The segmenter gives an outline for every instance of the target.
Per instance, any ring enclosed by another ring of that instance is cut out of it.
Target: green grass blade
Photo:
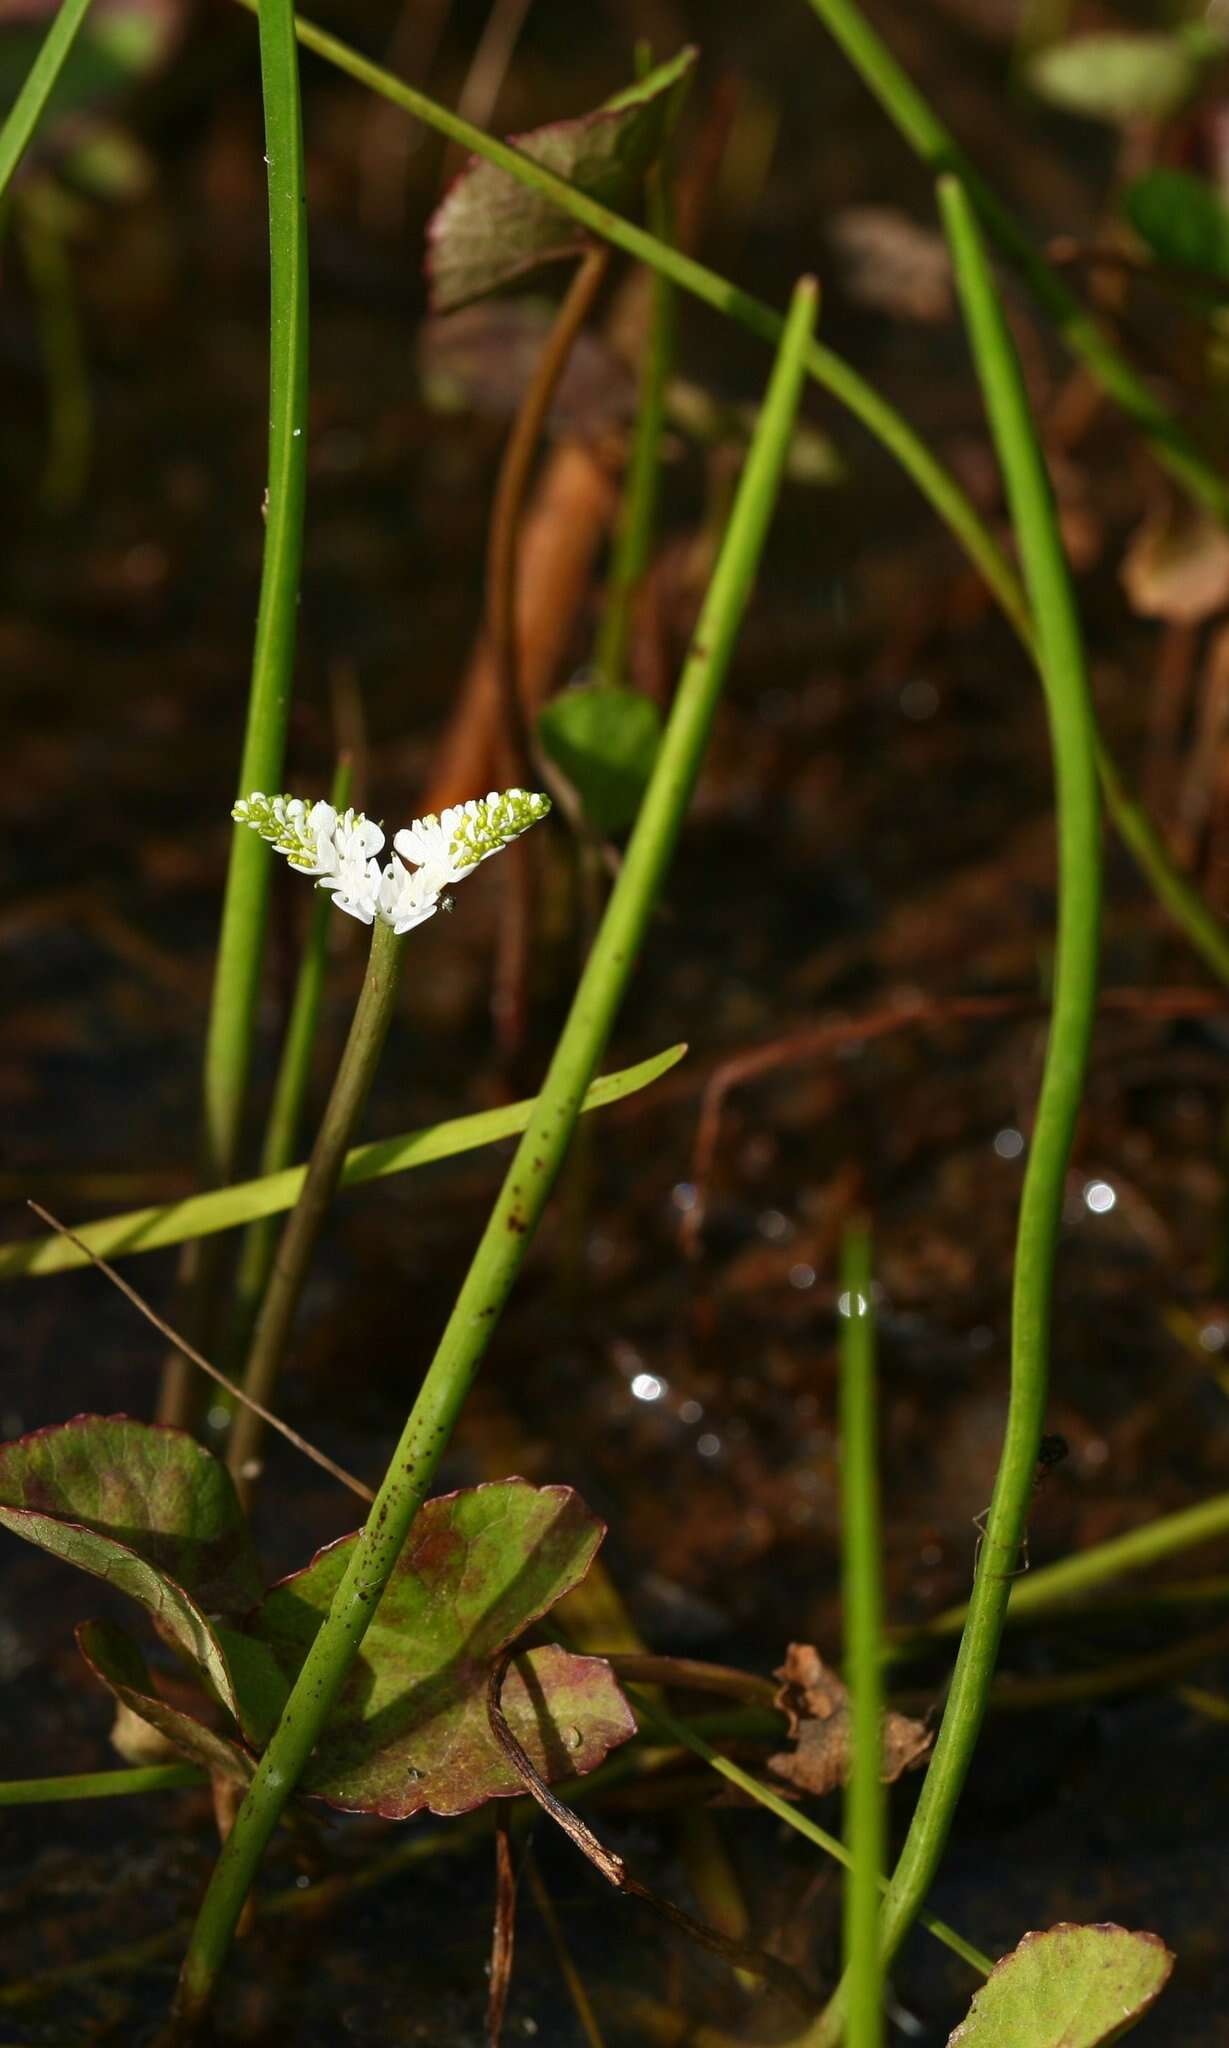
[[[0,199],[6,193],[15,171],[31,140],[48,100],[85,18],[91,0],[62,0],[28,74],[0,128]]]
[[[298,18],[295,28],[301,42],[336,68],[458,144],[502,168],[623,251],[764,340],[776,344],[781,332],[781,316],[771,307],[625,218],[611,212],[505,143],[466,122],[311,23]],[[978,570],[1016,633],[1036,660],[1027,598],[1009,560],[965,493],[903,417],[832,350],[815,341],[807,357],[807,371],[894,457]],[[1175,865],[1143,808],[1130,792],[1103,746],[1099,752],[1107,804],[1122,837],[1147,882],[1198,953],[1221,979],[1229,983],[1229,935]],[[252,9],[257,0],[239,0]],[[934,119],[918,100],[928,121]]]
[[[562,1165],[583,1099],[626,988],[694,786],[713,715],[756,572],[795,419],[817,307],[816,285],[808,280],[798,287],[726,533],[640,814],[540,1094],[341,1585],[310,1650],[218,1860],[181,1973],[179,2014],[191,2024],[206,2011],[259,1860],[342,1685],[432,1478]]]
[[[110,1769],[98,1772],[0,1782],[0,1808],[70,1802],[132,1795],[200,1785],[208,1782],[207,1772],[188,1763]]]
[[[808,0],[908,144],[933,173],[958,173],[982,223],[1007,261],[1020,274],[1073,353],[1088,367],[1099,384],[1148,439],[1160,463],[1220,521],[1229,523],[1229,483],[1191,441],[1183,427],[1160,402],[1094,318],[1044,260],[878,36],[853,0]]]
[[[112,1259],[126,1254],[149,1251],[229,1229],[291,1209],[299,1196],[307,1169],[299,1165],[277,1173],[167,1205],[146,1208],[83,1225],[77,1233],[94,1254]],[[464,1153],[523,1133],[535,1108],[533,1099],[356,1147],[347,1154],[339,1185],[348,1188]],[[49,1274],[87,1265],[90,1259],[64,1237],[54,1234],[0,1247],[0,1280]],[[687,1046],[679,1044],[635,1065],[600,1078],[590,1085],[580,1106],[583,1112],[600,1109],[648,1087],[683,1058]]]
[[[1053,1004],[1048,1043],[1020,1209],[1013,1285],[1011,1387],[1004,1442],[966,1620],[939,1738],[884,1909],[884,1951],[890,1960],[923,1900],[940,1859],[981,1726],[1031,1498],[1048,1388],[1049,1329],[1054,1259],[1071,1143],[1084,1080],[1095,1005],[1099,936],[1101,850],[1093,720],[1078,615],[1048,479],[1020,374],[971,203],[955,178],[940,180],[940,205],[954,260],[962,307],[1000,461],[1035,617],[1055,765],[1059,883]]]
[[[845,1836],[852,1860],[844,1894],[844,1952],[848,1986],[847,2048],[880,2048],[883,2038],[883,1969],[879,1941],[879,1906],[886,1838],[885,1798],[882,1777],[882,1650],[883,1626],[876,1416],[875,1347],[870,1236],[864,1225],[854,1225],[846,1232],[841,1266],[840,1431],[845,1678],[850,1694],[851,1767],[845,1802]]]

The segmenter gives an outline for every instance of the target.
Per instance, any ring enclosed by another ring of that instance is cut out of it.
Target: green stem
[[[58,194],[46,184],[22,188],[13,207],[36,312],[47,393],[47,448],[40,489],[42,504],[53,513],[67,511],[80,502],[87,483],[93,435],[93,418],[89,377],[70,254]]]
[[[207,2010],[238,1918],[266,1845],[338,1695],[432,1478],[562,1164],[584,1094],[612,1027],[684,816],[766,535],[798,402],[818,294],[809,280],[799,286],[748,458],[739,495],[635,829],[531,1120],[512,1163],[364,1529],[219,1858],[185,1958],[178,2010],[192,2024]]]
[[[405,941],[379,920],[374,925],[368,966],[336,1077],[315,1141],[301,1192],[284,1227],[254,1332],[243,1380],[245,1392],[267,1407],[271,1401],[317,1241],[335,1193],[350,1140],[364,1108],[391,1023],[404,959]],[[227,1462],[242,1499],[248,1499],[259,1470],[258,1454],[265,1426],[262,1418],[246,1405],[236,1412],[231,1431]]]
[[[1162,465],[1221,523],[1229,522],[1229,484],[1193,443],[1182,426],[1161,403],[1094,318],[1034,248],[1027,235],[968,158],[867,21],[854,0],[808,0],[900,133],[933,173],[957,173],[981,221],[1007,262],[1020,274],[1071,350],[1087,367],[1101,387],[1145,435]]]
[[[302,127],[292,0],[258,0],[269,212],[270,262],[269,446],[262,573],[238,794],[280,788],[294,667],[306,487],[308,367],[308,253]],[[233,831],[204,1057],[201,1176],[209,1187],[233,1180],[240,1142],[260,979],[271,869],[267,850],[255,833]],[[182,1277],[195,1303],[196,1336],[206,1330],[209,1307],[218,1294],[216,1247],[194,1248]],[[188,1363],[175,1356],[166,1367],[159,1413],[161,1421],[186,1421],[195,1409],[194,1375]]]
[[[198,1767],[187,1764],[169,1764],[0,1782],[0,1808],[116,1797],[188,1787],[208,1783],[207,1774]]]
[[[841,1267],[842,1309],[840,1399],[842,1563],[846,1679],[850,1697],[851,1765],[845,1800],[846,1840],[852,1858],[844,1894],[844,1954],[848,1985],[847,2048],[879,2048],[883,2038],[883,1968],[878,1938],[879,1904],[886,1840],[885,1803],[882,1776],[882,1646],[883,1626],[875,1399],[875,1337],[871,1303],[872,1270],[870,1236],[864,1225],[854,1225],[846,1232]]]
[[[0,199],[6,193],[16,168],[29,144],[86,15],[91,0],[62,0],[30,70],[0,128]]]
[[[260,1158],[261,1176],[273,1176],[292,1166],[298,1144],[319,1022],[334,907],[326,891],[316,891],[296,981]],[[236,1362],[247,1354],[257,1315],[268,1285],[279,1236],[274,1216],[254,1219],[244,1234],[237,1267],[229,1354]],[[350,799],[351,763],[347,755],[338,764],[328,799],[336,811],[344,811]],[[224,1404],[234,1413],[229,1398]]]
[[[44,1275],[89,1265],[90,1255],[115,1257],[143,1252],[221,1231],[292,1208],[301,1191],[308,1169],[301,1164],[268,1176],[167,1205],[150,1207],[86,1224],[74,1233],[86,1251],[59,1233],[0,1246],[0,1282],[26,1275]],[[346,1155],[339,1185],[348,1188],[474,1150],[523,1133],[534,1108],[533,1099],[358,1146]],[[609,1106],[653,1084],[682,1059],[688,1048],[679,1044],[635,1065],[602,1077],[591,1085],[581,1106],[583,1113]]]
[[[640,227],[607,209],[513,148],[467,123],[316,26],[299,18],[295,29],[301,42],[335,67],[473,153],[494,164],[663,277],[775,346],[781,334],[781,316],[771,307]],[[807,373],[841,403],[894,458],[964,550],[1034,660],[1028,603],[1010,562],[964,492],[902,416],[833,351],[814,342],[807,358]],[[1229,938],[1176,867],[1142,807],[1129,793],[1102,746],[1098,758],[1107,776],[1104,793],[1116,826],[1150,886],[1195,948],[1220,977],[1229,983]],[[257,0],[239,0],[251,9]]]
[[[1047,1395],[1049,1332],[1054,1260],[1073,1133],[1082,1090],[1095,1007],[1099,933],[1101,851],[1092,711],[1077,610],[1045,466],[1029,411],[1020,370],[985,255],[972,206],[956,180],[944,177],[938,190],[969,336],[995,440],[1034,614],[1055,766],[1059,873],[1053,1004],[1048,1043],[1019,1215],[1013,1286],[1011,1384],[1004,1440],[972,1594],[938,1741],[884,1908],[882,1938],[885,1961],[890,1961],[921,1906],[941,1857],[982,1723],[1031,1496]],[[840,1993],[829,2013],[839,2023]]]

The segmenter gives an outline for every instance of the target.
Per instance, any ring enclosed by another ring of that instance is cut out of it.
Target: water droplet
[[[996,1135],[993,1141],[993,1149],[999,1157],[1005,1160],[1012,1160],[1020,1156],[1024,1149],[1025,1142],[1022,1133],[1013,1127],[1004,1127]]]
[[[799,1262],[790,1267],[788,1274],[789,1285],[798,1291],[805,1291],[814,1286],[816,1278],[815,1270],[809,1263]]]
[[[583,1733],[579,1727],[571,1726],[565,1732],[565,1741],[568,1748],[573,1751],[578,1750],[583,1746]]]
[[[637,1400],[650,1403],[659,1400],[666,1390],[667,1383],[656,1375],[648,1372],[638,1372],[631,1381],[631,1392]]]
[[[1117,1198],[1116,1193],[1112,1186],[1103,1180],[1094,1180],[1087,1183],[1083,1191],[1083,1197],[1086,1207],[1095,1214],[1107,1213],[1115,1206]]]

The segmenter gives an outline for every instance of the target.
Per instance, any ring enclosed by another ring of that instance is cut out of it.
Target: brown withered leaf
[[[1142,616],[1161,618],[1172,624],[1197,625],[1229,605],[1229,533],[1208,516],[1173,510],[1150,514],[1132,536],[1121,565],[1121,579],[1131,607]]]
[[[773,1674],[781,1681],[774,1703],[786,1715],[795,1748],[769,1757],[769,1769],[799,1790],[818,1797],[846,1783],[850,1760],[849,1706],[846,1686],[823,1663],[813,1645],[790,1644],[784,1664]],[[891,1711],[884,1715],[882,1778],[888,1784],[924,1762],[933,1741],[930,1731],[921,1723]]]

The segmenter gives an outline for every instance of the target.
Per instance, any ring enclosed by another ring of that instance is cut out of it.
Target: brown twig
[[[224,1388],[237,1402],[251,1410],[294,1447],[368,1504],[376,1497],[371,1490],[226,1376],[180,1335],[148,1303],[111,1265],[90,1248],[81,1237],[36,1201],[30,1199],[28,1206],[51,1228],[72,1242],[114,1285],[181,1355]]]
[[[570,1952],[555,1907],[530,1849],[525,1860],[526,1874],[536,1907],[545,1925],[588,2048],[605,2048],[604,2039],[585,1985]]]
[[[690,1659],[630,1652],[626,1653],[607,1653],[606,1659],[617,1676],[630,1682],[717,1694],[757,1705],[775,1706],[778,1688],[771,1680],[733,1668]]]
[[[495,1829],[496,1873],[496,1893],[486,2025],[488,2048],[500,2048],[513,1967],[517,1886],[507,1812],[501,1807],[496,1816]]]
[[[769,1983],[803,2011],[812,2012],[819,2003],[813,1990],[793,1969],[756,1947],[733,1940],[707,1924],[698,1921],[630,1875],[621,1857],[607,1848],[574,1811],[558,1798],[543,1780],[509,1726],[500,1704],[503,1681],[513,1653],[507,1653],[492,1665],[487,1688],[488,1719],[494,1737],[528,1793],[613,1887],[641,1900],[700,1946],[720,1955],[735,1968],[746,1970]]]
[[[1018,1015],[1044,1014],[1047,1006],[1043,998],[1021,993],[922,999],[882,1009],[860,1018],[836,1018],[779,1038],[722,1062],[708,1077],[702,1093],[692,1156],[691,1179],[696,1194],[692,1208],[683,1216],[680,1232],[686,1250],[695,1253],[704,1218],[706,1189],[716,1153],[725,1103],[735,1086],[787,1066],[801,1064],[910,1029]],[[1229,999],[1222,991],[1196,988],[1151,990],[1127,988],[1101,991],[1099,1002],[1103,1010],[1161,1018],[1224,1014],[1229,1007]]]

